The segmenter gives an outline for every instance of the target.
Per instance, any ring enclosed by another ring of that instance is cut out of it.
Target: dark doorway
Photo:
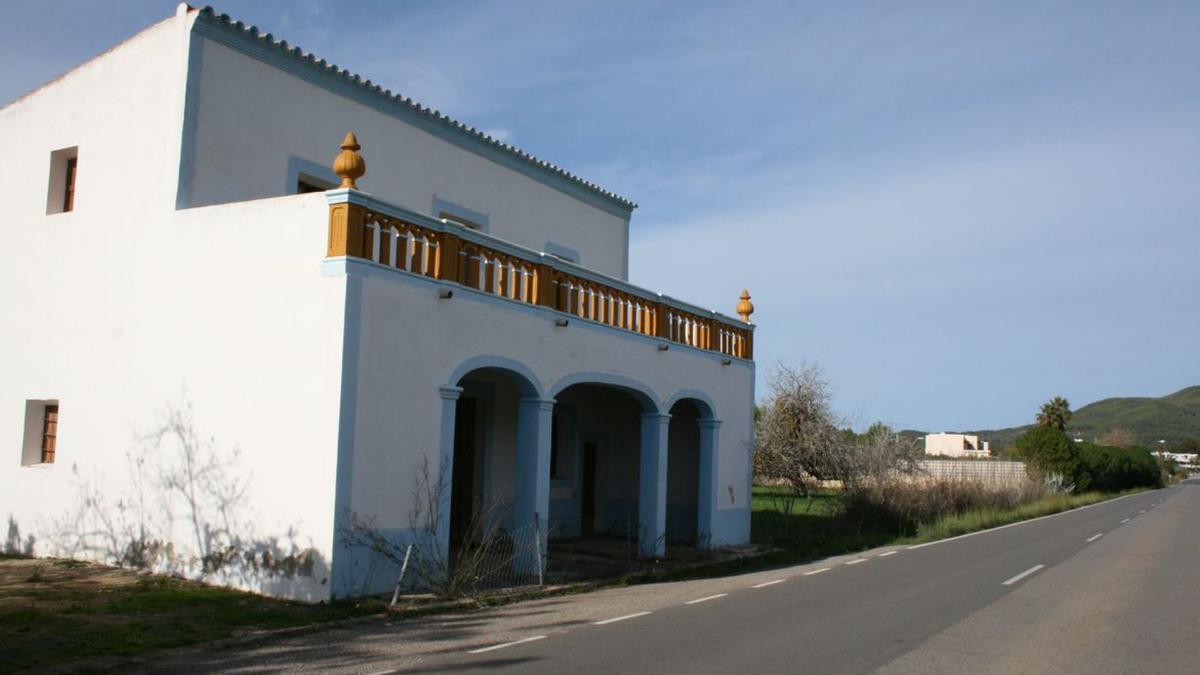
[[[597,446],[594,441],[584,442],[583,453],[581,503],[581,536],[588,536],[594,533],[595,529],[596,479]]]
[[[462,397],[457,400],[455,422],[454,451],[452,471],[450,528],[450,542],[452,549],[461,545],[468,534],[470,524],[475,508],[475,495],[474,485],[476,444],[475,439],[477,403],[475,398]]]

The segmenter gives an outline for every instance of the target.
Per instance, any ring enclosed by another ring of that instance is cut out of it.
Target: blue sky
[[[1200,2],[975,3],[621,2],[246,2],[217,4],[222,10],[638,201],[632,229],[631,280],[641,285],[730,313],[743,286],[755,296],[760,397],[773,363],[819,362],[833,384],[836,408],[862,426],[878,419],[900,427],[953,430],[1024,424],[1050,395],[1065,395],[1076,405],[1113,395],[1162,395],[1200,381],[1200,39]],[[7,102],[175,10],[170,1],[4,1],[5,21],[0,23],[0,100]]]

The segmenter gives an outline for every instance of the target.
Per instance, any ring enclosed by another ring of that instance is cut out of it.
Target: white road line
[[[1138,514],[1143,514],[1147,511],[1144,510],[1142,510],[1138,512],[1140,513]]]
[[[846,565],[852,565],[861,563],[867,561],[867,558],[858,558],[860,559],[856,559],[843,563]]]
[[[879,557],[885,557],[893,555],[894,555],[899,552],[895,550],[892,550],[879,554],[878,558]]]
[[[392,669],[388,670],[376,671],[367,675],[390,675],[399,671]]]
[[[804,573],[805,576],[813,575],[828,571],[831,568],[821,568]]]
[[[1009,586],[1034,573],[1045,567],[1045,564],[1039,564],[1018,574],[1003,582],[1002,585]]]
[[[469,654],[477,654],[491,651],[544,639],[548,636],[544,635],[539,635],[522,639],[478,649],[468,651]]]
[[[594,622],[594,625],[605,625],[629,619],[645,616],[651,614],[650,610],[630,614],[608,619]]]
[[[1098,533],[1090,537],[1085,540],[1085,543],[1090,543],[1102,537],[1104,533]]]
[[[1130,518],[1126,518],[1121,521],[1122,524],[1126,523],[1130,521]]]
[[[776,580],[769,581],[754,585],[751,587],[756,589],[782,583],[787,579],[778,579]]]
[[[727,596],[727,593],[721,593],[685,602],[686,605],[696,604],[716,599]]]
[[[947,538],[910,546],[907,550],[913,550],[992,532],[1031,523],[1038,521],[1084,510],[1105,504],[1108,504],[1143,493],[1135,493],[1073,509],[996,527]]]

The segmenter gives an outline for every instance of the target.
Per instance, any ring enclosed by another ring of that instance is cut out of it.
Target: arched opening
[[[524,517],[514,508],[522,489],[518,476],[518,449],[523,435],[536,434],[535,424],[520,413],[523,401],[538,400],[536,388],[523,376],[510,370],[494,367],[472,369],[455,383],[462,390],[454,404],[453,441],[443,460],[449,467],[448,481],[443,477],[443,485],[449,487],[448,555],[451,566],[456,565],[464,545],[498,528],[510,531],[523,524],[514,521]]]
[[[701,448],[701,434],[700,421],[702,414],[700,407],[693,400],[683,399],[673,405],[670,411],[668,442],[666,529],[667,544],[694,545],[698,543]]]
[[[596,545],[602,547],[606,538],[611,545],[624,546],[639,535],[640,471],[643,415],[652,404],[644,394],[635,390],[607,384],[583,382],[570,385],[557,394],[552,426],[550,473],[550,540],[596,540]]]

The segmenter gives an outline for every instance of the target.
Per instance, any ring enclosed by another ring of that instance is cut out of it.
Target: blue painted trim
[[[289,45],[284,40],[276,43],[270,35],[260,35],[257,28],[235,24],[225,16],[216,16],[208,8],[200,11],[192,27],[193,33],[235,50],[332,93],[352,100],[427,132],[434,136],[529,177],[559,191],[620,218],[628,218],[636,204],[547,162],[543,161],[450,118],[365,80]]]
[[[302,176],[329,185],[331,190],[340,184],[340,180],[332,171],[330,167],[294,155],[289,157],[287,168],[287,176],[283,194],[297,194],[297,185]]]
[[[339,533],[349,524],[353,490],[353,471],[356,434],[358,378],[362,313],[362,279],[347,275],[344,312],[340,399],[338,421],[333,540],[330,549],[333,553],[330,563],[331,593],[334,597],[352,592],[352,588],[340,588],[336,585],[347,572],[346,567],[352,564],[353,554],[340,541]]]
[[[425,285],[433,292],[445,288],[453,289],[456,295],[463,294],[480,301],[492,303],[499,307],[527,313],[531,316],[551,323],[557,318],[567,319],[570,323],[568,330],[595,330],[626,339],[638,341],[656,348],[661,344],[669,344],[672,350],[688,350],[718,363],[730,358],[733,366],[753,365],[753,361],[726,356],[718,352],[705,350],[618,328],[602,323],[581,318],[572,314],[499,296],[474,288],[443,280],[437,280],[382,265],[362,258],[340,256],[323,259],[321,269],[322,276],[352,275],[400,283],[404,282]]]
[[[706,420],[718,419],[716,412],[716,407],[709,395],[699,390],[691,389],[684,389],[677,392],[669,398],[662,408],[668,413],[676,403],[686,399],[690,399],[699,404],[700,416],[701,420]]]
[[[576,264],[580,263],[580,254],[577,250],[551,241],[547,241],[544,246],[544,252],[549,254]]]
[[[337,189],[326,193],[328,204],[350,203],[439,232],[448,232],[464,240],[494,249],[507,254],[533,261],[538,261],[560,271],[597,283],[606,285],[639,297],[649,302],[660,302],[703,317],[709,316],[729,325],[747,329],[754,333],[754,324],[747,324],[738,319],[630,284],[625,280],[603,274],[577,264],[571,263],[493,236],[464,227],[453,222],[446,222],[377,199],[359,190]],[[747,360],[726,356],[737,361]]]
[[[523,363],[507,357],[496,355],[480,355],[471,358],[458,365],[444,381],[446,386],[458,386],[459,382],[473,371],[484,369],[502,370],[513,376],[513,380],[520,392],[522,398],[534,398],[541,399],[545,398],[537,377],[531,369]]]
[[[749,507],[722,510],[718,509],[713,511],[712,533],[713,545],[718,547],[743,544],[750,542],[750,532],[751,512]]]
[[[199,40],[189,39],[185,85],[184,110],[182,125],[176,200],[176,210],[185,209],[191,207],[193,188],[199,107],[200,99],[199,92],[202,69],[202,45]]]
[[[564,377],[549,389],[548,397],[557,398],[564,390],[573,385],[580,384],[597,384],[609,386],[623,390],[633,395],[642,407],[644,414],[666,414],[659,406],[657,395],[651,388],[632,378],[623,375],[593,371],[581,371]]]
[[[440,198],[435,195],[433,198],[431,214],[437,219],[441,219],[440,213],[446,213],[473,223],[479,226],[479,231],[488,232],[490,228],[489,215]]]
[[[747,509],[752,507],[753,472],[752,461],[752,451],[754,447],[755,422],[754,418],[756,387],[756,365],[752,360],[749,364],[750,371],[749,378],[749,398],[750,404],[748,425],[747,427],[746,448],[751,450],[745,453],[746,473],[746,480],[745,484],[747,505]]]

